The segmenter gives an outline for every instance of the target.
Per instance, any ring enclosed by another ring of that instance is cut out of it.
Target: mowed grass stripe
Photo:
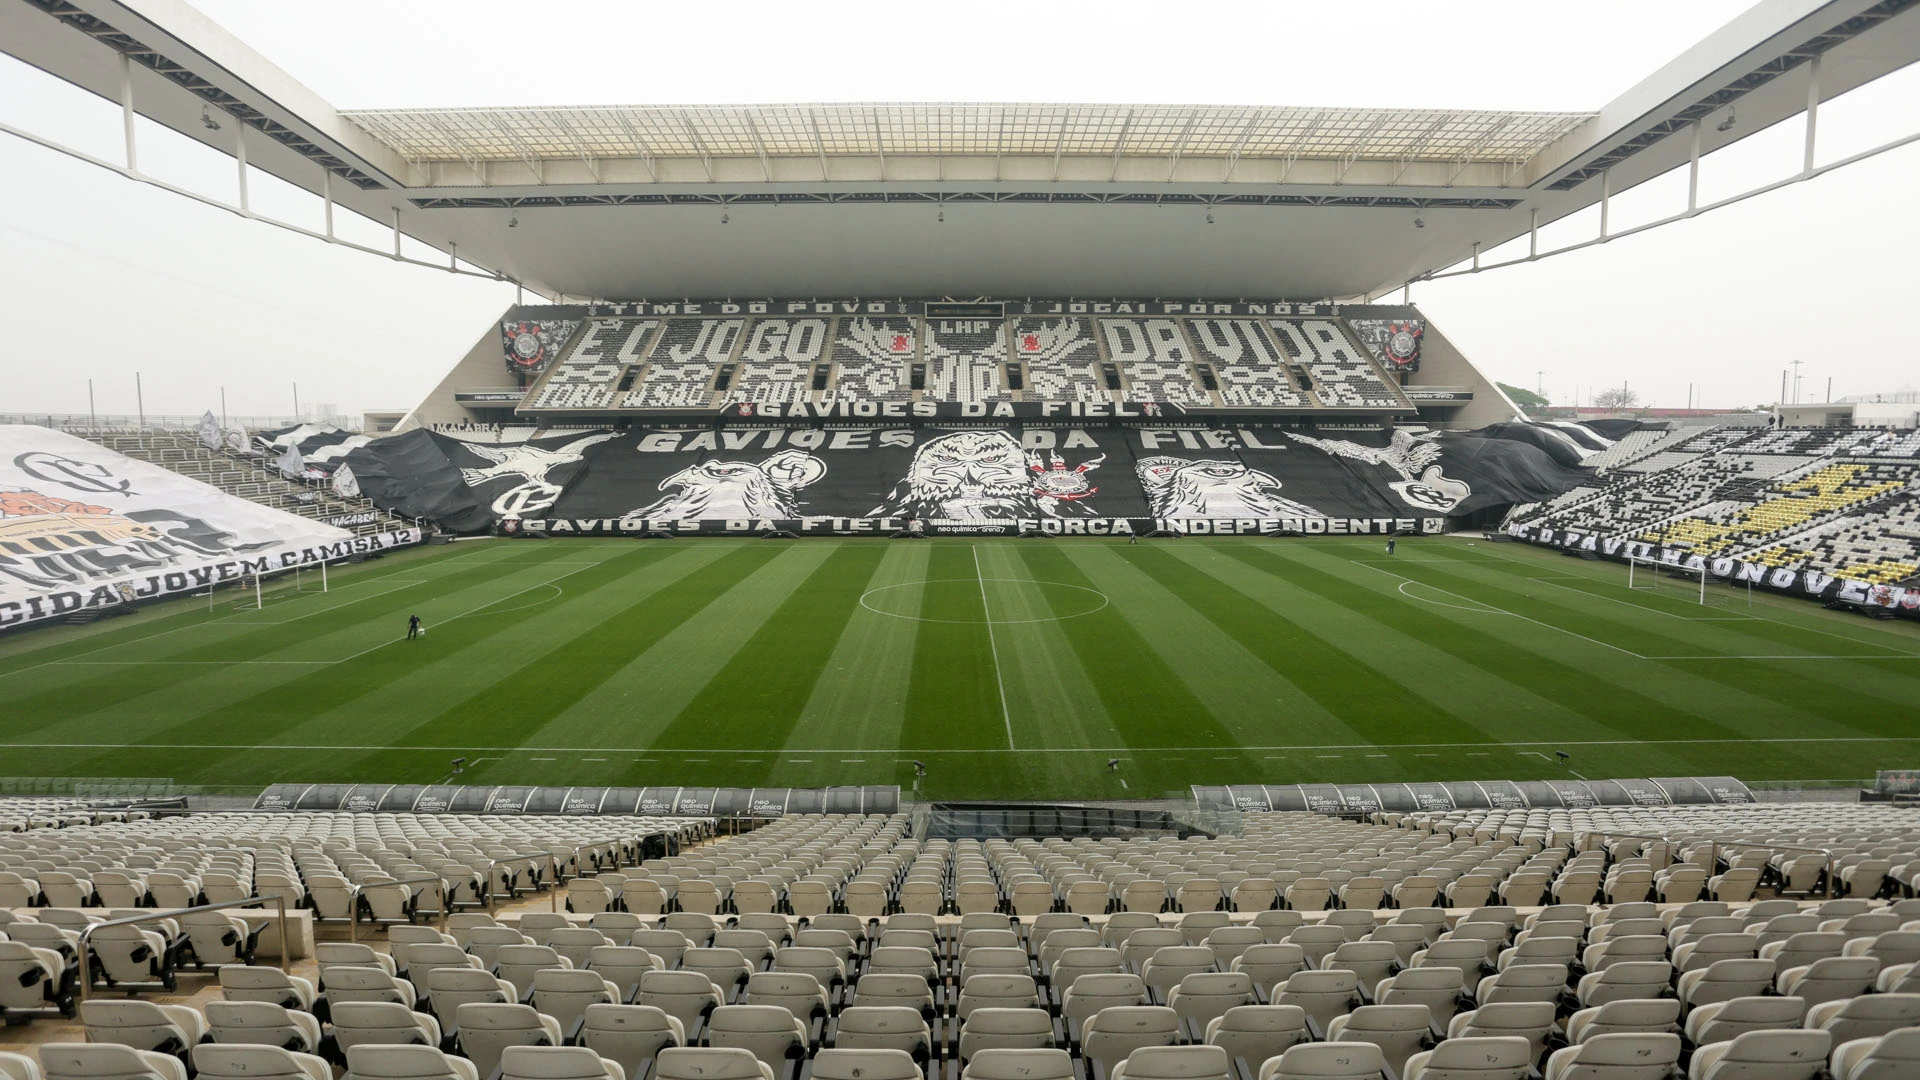
[[[661,747],[660,733],[743,647],[778,606],[839,548],[838,540],[816,546],[757,542],[774,549],[771,558],[736,579],[713,589],[705,606],[654,638],[634,641],[626,663],[601,677],[592,689],[525,734],[522,741],[538,745],[589,745],[609,741],[627,748]]]
[[[803,708],[799,721],[788,734],[785,750],[797,757],[800,750],[849,746],[866,748],[897,747],[905,715],[922,591],[908,585],[926,580],[931,544],[917,543],[890,544],[862,591],[882,590],[873,596],[873,603],[894,614],[884,616],[856,603]]]
[[[276,621],[285,605],[270,598],[268,611],[234,609],[233,602],[241,598],[237,591],[217,594],[211,611],[205,598],[181,597],[159,602],[142,611],[83,626],[37,626],[30,630],[0,632],[0,678],[66,660],[97,656],[197,629],[207,633],[228,622],[244,627],[261,620]],[[488,545],[475,545],[450,556],[444,549],[408,548],[369,561],[330,568],[332,591],[322,597],[339,596],[340,604],[358,602],[384,589],[395,588],[390,579],[412,579],[453,558],[478,556],[487,550]],[[298,614],[318,613],[301,604]]]
[[[1753,616],[1744,601],[1722,586],[1709,586],[1709,596],[1735,601],[1729,606],[1700,605],[1692,592],[1685,598],[1669,593],[1628,590],[1624,577],[1614,586],[1573,587],[1544,573],[1516,573],[1511,567],[1477,561],[1443,566],[1466,577],[1499,582],[1504,588],[1516,586],[1539,596],[1559,598],[1565,604],[1590,613],[1614,612],[1617,618],[1644,619],[1648,627],[1684,626],[1685,643],[1693,652],[1676,654],[1773,655],[1807,655],[1864,654],[1911,655],[1911,649],[1867,641],[1841,640],[1828,632]],[[1667,655],[1666,650],[1631,646],[1635,651],[1649,655]]]
[[[1060,548],[1090,580],[1104,583],[1114,607],[1160,653],[1228,731],[1241,742],[1254,745],[1291,742],[1292,728],[1313,729],[1338,742],[1360,742],[1362,738],[1339,718],[1303,692],[1281,671],[1241,643],[1183,596],[1167,588],[1137,566],[1137,547],[1084,545]]]
[[[411,720],[422,703],[442,700],[451,688],[463,688],[475,670],[495,670],[525,661],[524,642],[560,627],[570,605],[540,589],[514,597],[518,579],[500,582],[495,602],[472,615],[433,627],[418,641],[399,641],[345,664],[309,672],[296,684],[271,687],[243,700],[208,705],[186,732],[210,744],[236,744],[248,741],[363,744],[391,739],[396,719]],[[581,595],[624,580],[660,561],[662,551],[630,549],[612,552],[599,566],[549,567],[550,576],[568,568],[574,572],[563,580]],[[201,771],[212,772],[223,766],[208,762]],[[528,607],[515,606],[540,597],[541,601]]]
[[[1393,658],[1396,677],[1443,683],[1475,710],[1476,721],[1493,740],[1534,741],[1547,731],[1570,740],[1631,739],[1643,719],[1684,737],[1719,737],[1728,733],[1722,725],[1635,689],[1632,679],[1607,677],[1589,663],[1593,647],[1502,616],[1419,603],[1399,593],[1392,578],[1356,571],[1327,556],[1254,548],[1243,554],[1257,565],[1281,559],[1324,567],[1325,573],[1299,576],[1295,582],[1328,607],[1365,613],[1382,625],[1378,651]]]
[[[489,672],[489,680],[399,733],[392,741],[400,745],[506,745],[521,741],[544,721],[584,696],[641,651],[638,643],[662,636],[703,609],[724,586],[756,570],[778,554],[775,549],[738,546],[675,579],[636,592],[631,582],[613,597],[619,603],[601,618],[582,621],[573,634],[556,636],[537,643],[519,667],[507,672]],[[608,728],[602,734],[618,738],[617,728]]]
[[[1097,682],[1100,674],[1083,663],[1069,639],[1067,622],[1079,620],[1089,609],[1101,606],[1101,599],[1073,588],[1074,583],[1036,574],[1017,548],[1001,545],[968,547],[978,568],[976,580],[957,583],[956,589],[974,588],[993,620],[991,646],[996,654],[1008,708],[1002,726],[1009,744],[1021,748],[1072,748],[1122,745],[1125,740],[1109,713]],[[1022,760],[1023,768],[1040,768],[1042,759]]]
[[[1591,595],[1659,610],[1686,622],[1722,622],[1735,628],[1768,625],[1809,635],[1805,640],[1818,653],[1854,652],[1884,652],[1890,655],[1913,655],[1917,645],[1911,634],[1902,632],[1912,623],[1867,621],[1848,613],[1827,610],[1807,599],[1715,580],[1708,587],[1709,604],[1699,604],[1697,580],[1660,575],[1654,589],[1628,589],[1628,568],[1618,563],[1569,558],[1532,545],[1502,545],[1495,558],[1519,574],[1561,586],[1572,586]],[[1645,567],[1638,569],[1635,581],[1645,582]],[[1840,648],[1840,643],[1863,648]]]
[[[1209,549],[1190,551],[1156,547],[1148,549],[1139,560],[1140,567],[1167,588],[1183,596],[1254,652],[1286,666],[1293,683],[1327,710],[1339,716],[1368,743],[1406,742],[1408,730],[1424,732],[1423,742],[1485,742],[1486,733],[1435,697],[1446,692],[1443,684],[1411,688],[1396,681],[1393,672],[1395,657],[1379,653],[1377,642],[1391,627],[1357,612],[1322,611],[1296,579],[1319,571],[1299,564],[1254,561],[1245,544],[1210,549],[1225,559],[1204,559]],[[1333,742],[1309,730],[1299,730],[1298,743]]]
[[[232,640],[205,644],[190,632],[179,635],[158,655],[127,656],[133,660],[189,661],[193,663],[83,667],[44,669],[60,672],[51,688],[15,698],[10,710],[23,720],[9,726],[5,737],[16,742],[31,734],[52,742],[71,741],[59,737],[62,722],[92,714],[137,720],[142,716],[132,703],[165,688],[186,684],[251,687],[283,685],[311,673],[298,666],[227,667],[232,661],[261,659],[322,660],[343,656],[334,639],[344,634],[359,646],[392,640],[404,634],[404,623],[388,623],[389,614],[371,605],[380,598],[369,598],[333,608],[314,618],[258,627]],[[437,596],[468,589],[493,589],[503,573],[499,566],[463,564],[437,577],[432,586]],[[564,554],[558,548],[534,564],[513,566],[505,572],[538,572],[541,564]],[[377,639],[364,633],[363,608],[380,619]],[[140,732],[129,731],[123,742],[139,741]],[[74,697],[73,685],[84,685],[84,694]],[[76,700],[85,707],[78,714],[72,710]]]
[[[1222,782],[1227,778],[1257,775],[1257,762],[1239,748],[1243,741],[1227,729],[1168,660],[1119,608],[1109,605],[1095,612],[1056,624],[1089,677],[1109,719],[1124,744],[1136,750],[1132,770],[1150,790],[1177,790],[1188,784]],[[1043,547],[1014,548],[1033,578],[1097,590],[1085,572],[1061,550]],[[1080,599],[1052,590],[1045,595],[1059,616],[1085,610]],[[1153,754],[1155,747],[1196,747],[1191,756],[1178,761],[1186,752]],[[1082,769],[1099,762],[1076,762]]]
[[[252,689],[251,695],[188,715],[165,727],[140,732],[125,749],[104,752],[88,766],[106,775],[132,775],[148,757],[141,743],[174,743],[241,744],[273,741],[314,713],[346,708],[371,691],[415,672],[429,650],[459,653],[492,635],[512,632],[513,622],[470,617],[451,621],[432,630],[421,641],[394,640],[346,663],[314,668],[247,669],[270,672],[238,684]],[[368,712],[359,723],[333,731],[330,740],[350,744],[360,738],[392,739],[396,717]],[[220,776],[245,763],[245,752],[202,755],[193,763],[196,774]],[[607,566],[577,569],[576,577],[598,570],[610,581],[618,579],[649,555],[637,550]],[[495,586],[491,597],[469,597],[468,610],[477,605],[502,605],[511,599],[523,579],[512,578]],[[219,673],[202,677],[217,682]],[[418,700],[434,700],[428,693]]]
[[[1628,659],[1620,668],[1642,681],[1649,693],[1713,720],[1724,731],[1760,736],[1820,730],[1823,715],[1828,718],[1827,734],[1894,734],[1883,725],[1902,710],[1896,704],[1890,714],[1865,701],[1878,687],[1855,688],[1846,661],[1799,662],[1726,658],[1701,663]],[[1551,608],[1554,599],[1536,596],[1527,589],[1548,590],[1509,573],[1503,580],[1481,577],[1478,567],[1455,568],[1428,562],[1406,575],[1546,624],[1539,628],[1579,626],[1577,632],[1648,656],[1712,654],[1705,640],[1725,640],[1710,629],[1728,624],[1705,623],[1701,640],[1677,638],[1675,628],[1703,626],[1580,597],[1569,597],[1574,607]],[[1859,706],[1843,724],[1825,708],[1836,693],[1846,693]],[[1508,619],[1496,612],[1487,619]],[[1823,670],[1837,665],[1841,672]]]
[[[176,601],[97,627],[59,627],[0,639],[10,692],[8,773],[17,776],[152,776],[235,791],[272,781],[431,781],[447,777],[449,757],[469,757],[464,783],[914,783],[908,758],[928,760],[924,798],[1139,798],[1213,780],[1328,781],[1719,774],[1759,780],[1856,777],[1914,762],[1920,740],[1896,706],[1920,699],[1920,655],[1920,626],[1844,617],[1792,599],[1756,594],[1751,608],[1701,608],[1664,593],[1627,592],[1623,567],[1455,539],[1407,538],[1389,560],[1376,540],[1210,538],[1147,542],[963,540],[861,545],[874,559],[827,601],[841,620],[787,658],[770,656],[764,642],[851,541],[649,543],[621,540],[456,545],[406,553],[334,576],[334,593],[290,595],[262,610],[201,622],[206,602]],[[793,721],[764,716],[767,741],[698,740],[671,748],[655,736],[697,718],[696,698],[723,723],[728,688],[741,691],[744,672],[799,688]],[[1064,556],[1164,668],[1144,675],[1083,660],[1104,635],[1073,641],[1072,591],[1034,579],[1080,583],[1047,563]],[[1223,755],[1196,738],[1130,753],[1124,732],[1162,720],[1127,691],[1177,681],[1235,744]],[[1888,659],[1821,661],[1642,660],[1593,640],[1635,643],[1652,635],[1684,643],[1675,653],[1770,652],[1787,643],[1829,654],[1888,653]],[[1260,714],[1277,687],[1327,676],[1327,653],[1361,677],[1313,695],[1298,687],[1268,726]],[[625,651],[612,668],[581,672],[564,650],[598,628],[594,647]],[[1008,753],[993,664],[995,640],[1021,749]],[[744,552],[778,553],[711,577],[672,600],[692,577]],[[987,583],[993,618],[1061,620],[985,627],[974,550]],[[933,580],[880,594],[899,619],[858,607],[862,591]],[[408,611],[420,610],[431,630],[423,643],[399,643]],[[92,651],[139,666],[37,664]],[[1528,614],[1538,622],[1473,608],[1434,587]],[[371,648],[356,661],[294,666],[223,660],[336,659]],[[444,713],[444,728],[403,747],[395,739]],[[1476,730],[1464,735],[1423,715],[1420,700]],[[1232,775],[1208,776],[1212,757],[1253,756],[1255,768],[1220,762]],[[485,692],[493,683],[536,683],[523,698]],[[126,697],[93,691],[127,676],[140,680]],[[1739,675],[1746,665],[1771,669],[1788,687]],[[196,653],[210,664],[143,663]],[[1171,559],[1210,586],[1191,590]],[[389,653],[407,662],[391,671],[373,662]],[[1303,633],[1310,648],[1274,642]],[[37,711],[19,718],[23,689]],[[565,574],[553,590],[526,587]],[[599,683],[569,701],[583,677]]]
[[[898,745],[913,748],[953,749],[1006,747],[1004,720],[993,651],[984,621],[986,613],[976,587],[929,588],[922,598],[916,632],[905,718]],[[976,575],[971,545],[935,542],[927,563],[926,581],[971,581]]]
[[[828,660],[858,605],[860,596],[885,552],[880,546],[854,542],[838,547],[769,615],[754,634],[653,740],[656,746],[754,749],[781,746],[788,740]]]

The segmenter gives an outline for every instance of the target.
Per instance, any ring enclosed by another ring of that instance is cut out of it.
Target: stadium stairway
[[[668,821],[449,815],[252,813],[155,818],[44,801],[0,811],[0,902],[9,908],[0,953],[26,977],[0,981],[9,1010],[60,969],[70,929],[143,898],[167,908],[185,898],[159,893],[198,867],[203,891],[225,864],[240,889],[300,889],[322,911],[329,869],[359,878],[373,898],[356,923],[323,921],[314,959],[296,962],[293,981],[245,956],[244,928],[204,920],[146,937],[96,939],[106,984],[75,1019],[41,1018],[0,1038],[0,1075],[182,1079],[190,1063],[206,1077],[441,1077],[884,1080],[1315,1080],[1341,1078],[1777,1077],[1802,1080],[1913,1076],[1920,1031],[1920,902],[1910,898],[1920,866],[1920,821],[1906,808],[1834,804],[1428,812],[1343,821],[1310,814],[1248,814],[1240,837],[917,841],[906,817],[796,816],[738,836],[711,837],[704,821],[681,819],[678,853],[645,859],[624,840]],[[569,865],[507,868],[517,901],[440,920],[377,876],[508,836],[586,840]],[[76,868],[106,907],[24,906],[29,877],[47,899],[75,900]],[[183,992],[134,986],[170,962]],[[181,961],[212,957],[208,975]]]
[[[217,488],[229,494],[319,522],[372,514],[372,519],[341,527],[357,535],[367,535],[414,523],[377,508],[368,498],[340,496],[323,483],[309,484],[291,481],[254,459],[207,448],[193,431],[94,432],[75,430],[73,434],[130,457],[145,461]]]

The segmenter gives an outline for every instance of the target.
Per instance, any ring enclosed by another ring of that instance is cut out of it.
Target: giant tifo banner
[[[515,444],[478,444],[420,429],[358,447],[346,459],[363,492],[383,508],[469,533],[492,530],[524,535],[631,535],[783,531],[829,535],[901,532],[1115,534],[1155,531],[1312,534],[1441,532],[1447,516],[1551,497],[1588,478],[1578,460],[1607,443],[1606,437],[1583,431],[1584,443],[1555,428],[1510,424],[1474,432],[1312,434],[1275,427],[1114,427],[637,429],[581,432]]]
[[[1920,589],[1851,579],[1814,568],[1792,569],[1725,556],[1706,557],[1690,551],[1581,529],[1533,525],[1512,525],[1506,530],[1511,536],[1530,543],[1622,561],[1634,561],[1705,574],[1732,585],[1746,585],[1782,593],[1869,608],[1881,608],[1920,619]]]
[[[365,537],[241,499],[160,467],[132,459],[70,435],[35,426],[0,426],[0,631],[48,619],[202,589],[246,576],[419,542],[418,530],[406,529]]]

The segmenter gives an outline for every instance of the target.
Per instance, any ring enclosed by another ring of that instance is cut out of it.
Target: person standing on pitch
[[[423,631],[420,617],[416,614],[410,616],[409,620],[407,638],[411,640],[422,635]]]
[[[1386,553],[1390,556],[1394,554],[1396,545],[1396,538],[1390,535],[1386,542]]]

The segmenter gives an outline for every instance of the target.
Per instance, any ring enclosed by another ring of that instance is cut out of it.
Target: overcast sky
[[[1130,3],[736,3],[728,5],[335,0],[324,5],[200,0],[196,6],[337,107],[860,101],[1056,101],[1553,109],[1596,109],[1747,7],[1736,0],[1610,0],[1606,2]],[[294,395],[352,410],[414,406],[513,299],[513,287],[399,264],[240,219],[0,133],[0,292],[10,309],[0,368],[0,412],[86,412],[90,376],[100,412],[133,412],[135,371],[141,372],[148,414],[194,414],[218,406],[222,386],[232,415],[290,413]],[[1659,405],[1684,405],[1690,383],[1709,407],[1772,402],[1788,360],[1805,360],[1802,398],[1893,390],[1916,385],[1909,262],[1920,238],[1920,144],[1684,223],[1550,260],[1414,288],[1422,311],[1494,378],[1545,388],[1558,403],[1624,381]],[[0,121],[117,160],[118,110],[0,55]],[[1822,161],[1920,129],[1920,64],[1821,108]],[[1776,179],[1798,167],[1798,124],[1784,124],[1707,161],[1703,201]],[[232,162],[149,124],[141,128],[143,169],[232,201]],[[1685,186],[1678,174],[1624,197],[1613,211],[1616,228],[1677,210]],[[316,202],[256,181],[254,204],[317,226]],[[1560,227],[1561,239],[1593,226],[1590,219]]]

